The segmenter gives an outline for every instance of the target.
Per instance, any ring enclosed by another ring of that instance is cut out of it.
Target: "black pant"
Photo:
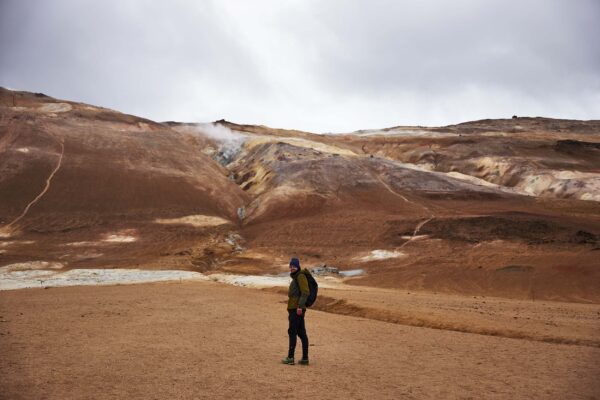
[[[293,358],[296,346],[297,341],[296,336],[300,337],[302,345],[302,349],[303,359],[308,359],[308,350],[309,344],[308,337],[306,333],[305,324],[305,318],[306,310],[304,310],[301,316],[297,315],[296,309],[288,310],[288,314],[289,326],[288,332],[289,338],[289,346],[288,357]]]

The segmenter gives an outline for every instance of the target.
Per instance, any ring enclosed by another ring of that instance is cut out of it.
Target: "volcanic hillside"
[[[600,159],[597,146],[599,127],[598,122],[562,121],[528,118],[530,129],[513,132],[506,126],[516,121],[508,120],[489,121],[473,123],[486,125],[481,131],[458,128],[395,128],[396,134],[375,131],[344,135],[319,135],[218,122],[245,137],[244,144],[232,159],[224,161],[238,184],[252,197],[242,229],[248,248],[281,264],[290,253],[300,255],[312,265],[323,264],[367,270],[366,276],[351,279],[352,283],[395,288],[422,289],[526,298],[548,298],[584,301],[598,298],[599,272],[594,259],[596,255],[600,210],[597,202],[578,199],[595,199],[598,193]],[[517,180],[491,182],[494,175],[478,174],[466,168],[476,154],[490,154],[489,158],[510,144],[513,156],[504,158]],[[438,165],[438,171],[427,163],[403,158],[404,154],[430,154],[432,148],[448,156],[449,172]],[[551,174],[553,185],[567,189],[537,191],[517,186],[514,182],[545,179]],[[515,173],[529,158],[537,163],[521,176]],[[206,143],[207,149],[218,154],[228,146]],[[580,150],[563,151],[566,144]],[[232,264],[227,269],[246,270]]]
[[[361,269],[364,273],[346,281],[358,285],[528,298],[600,301],[600,270],[595,259],[600,249],[600,121],[568,121],[537,118],[480,121],[441,128],[402,127],[337,135],[321,135],[218,121],[213,124],[158,123],[96,107],[55,100],[42,95],[2,90],[0,130],[0,220],[2,227],[0,265],[37,260],[56,263],[63,268],[132,266],[262,274],[283,272],[289,255],[298,255],[308,267],[323,264],[346,270]]]
[[[237,223],[236,209],[247,202],[248,196],[227,178],[227,171],[203,153],[191,138],[177,133],[158,123],[106,109],[69,102],[59,102],[44,95],[10,91],[2,89],[0,93],[0,218],[3,241],[2,263],[37,260],[60,262],[65,265],[132,265],[143,264],[184,244],[208,241],[225,226]]]

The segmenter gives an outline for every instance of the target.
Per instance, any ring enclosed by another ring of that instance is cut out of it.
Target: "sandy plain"
[[[0,399],[128,398],[137,399],[191,398],[327,398],[332,399],[391,398],[594,399],[600,395],[600,328],[600,306],[569,303],[539,302],[443,295],[421,292],[402,293],[360,288],[353,290],[323,288],[318,305],[325,311],[307,311],[311,366],[287,366],[279,363],[287,348],[285,297],[278,288],[260,290],[209,282],[184,282],[110,286],[12,290],[0,292]],[[436,329],[421,327],[395,316],[413,315],[437,323]],[[452,321],[459,326],[488,329],[486,334],[458,332],[449,325]],[[523,338],[502,337],[501,331],[524,331]],[[565,343],[544,342],[543,337],[565,338]],[[482,307],[487,311],[480,315],[474,307]]]

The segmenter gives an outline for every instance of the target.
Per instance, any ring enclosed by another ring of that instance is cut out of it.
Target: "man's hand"
[[[301,316],[303,312],[302,308],[297,308],[297,315],[300,316]]]

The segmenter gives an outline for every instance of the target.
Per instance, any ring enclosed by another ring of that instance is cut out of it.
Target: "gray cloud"
[[[349,88],[347,81],[354,82],[354,87],[364,87],[366,91],[378,91],[412,89],[430,91],[454,91],[462,85],[476,85],[544,94],[548,87],[565,91],[572,89],[585,89],[593,82],[597,91],[600,47],[594,37],[600,37],[600,25],[593,23],[593,17],[600,17],[600,3],[582,2],[571,9],[566,2],[549,1],[507,2],[473,1],[436,2],[429,0],[419,2],[420,7],[407,8],[403,2],[389,1],[384,9],[372,9],[361,7],[337,7],[324,18],[335,33],[337,41],[325,53],[333,56],[328,64],[331,68],[326,80],[337,82],[344,88]]]
[[[223,118],[241,122],[318,131],[341,131],[406,124],[439,125],[479,118],[507,117],[513,114],[588,119],[600,117],[600,24],[600,3],[592,0],[458,1],[338,1],[180,1],[158,4],[139,0],[101,1],[54,0],[43,2],[4,0],[0,4],[0,86],[44,92],[50,95],[100,105],[158,120],[208,121]]]

